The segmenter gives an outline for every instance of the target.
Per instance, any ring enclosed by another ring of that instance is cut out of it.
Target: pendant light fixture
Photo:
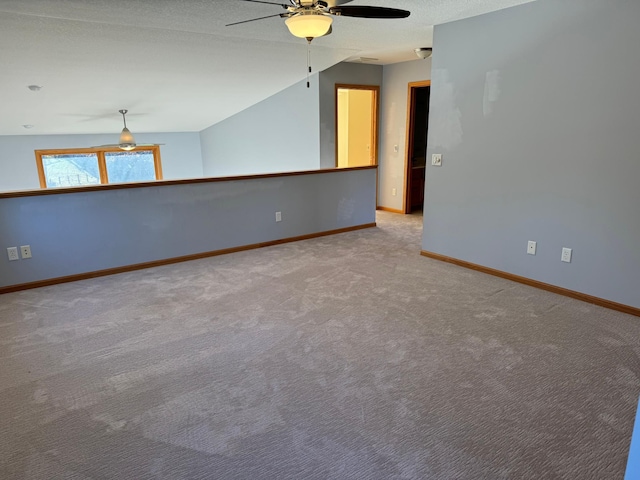
[[[126,120],[125,115],[129,110],[123,109],[118,112],[122,114],[123,118],[124,127],[120,135],[119,142],[119,148],[126,151],[131,151],[136,147],[136,143],[134,138],[132,134],[129,130],[126,125]]]

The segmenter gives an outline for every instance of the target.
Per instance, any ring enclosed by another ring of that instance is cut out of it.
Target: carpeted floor
[[[378,228],[85,281],[0,296],[0,479],[617,479],[623,476],[640,386],[640,319],[419,256],[422,217],[379,213]]]

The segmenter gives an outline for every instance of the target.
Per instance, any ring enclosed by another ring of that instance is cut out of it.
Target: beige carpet
[[[623,476],[640,385],[640,319],[419,256],[421,217],[380,213],[378,228],[130,273],[0,296],[0,479],[617,479]]]

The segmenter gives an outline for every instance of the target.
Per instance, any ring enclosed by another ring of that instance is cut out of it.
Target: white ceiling
[[[0,0],[0,135],[20,135],[110,133],[121,129],[120,108],[129,108],[128,125],[133,132],[171,132],[200,131],[301,80],[306,77],[306,41],[289,35],[283,19],[277,17],[230,27],[224,24],[284,12],[280,7],[232,0]],[[415,59],[413,48],[432,46],[433,25],[526,3],[532,0],[352,0],[349,5],[387,6],[412,11],[409,18],[398,20],[372,20],[334,16],[333,34],[312,41],[312,64],[316,72],[342,61],[370,57],[380,59],[375,63],[384,64]],[[32,84],[44,86],[40,92],[32,92],[26,87]],[[35,125],[31,130],[23,129],[24,124]]]

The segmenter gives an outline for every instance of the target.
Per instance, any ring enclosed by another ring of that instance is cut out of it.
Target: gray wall
[[[427,167],[423,249],[640,308],[640,151],[638,137],[640,130],[640,96],[637,89],[640,76],[640,2],[629,0],[558,2],[554,0],[543,0],[435,28],[428,154],[443,153],[443,167]],[[560,262],[561,247],[573,248],[572,264]],[[538,255],[530,256],[526,254],[527,240],[538,241]]]
[[[40,189],[34,150],[41,149],[55,149],[80,148],[113,143],[118,141],[119,132],[114,134],[74,135],[46,135],[0,136],[0,191]],[[141,144],[148,143],[164,143],[161,147],[163,175],[165,179],[177,179],[202,177],[203,173],[199,137],[198,133],[135,133],[136,141]]]
[[[319,169],[318,75],[313,75],[310,88],[306,88],[306,81],[300,82],[270,97],[255,105],[204,130],[200,134],[202,149],[204,175],[210,177]]]
[[[233,116],[202,131],[201,140],[205,176],[219,176],[335,168],[335,83],[371,85],[382,86],[382,66],[352,63],[340,63],[311,77],[311,88],[306,89],[306,82],[301,82]]]
[[[335,84],[382,85],[382,67],[378,65],[351,63],[340,63],[319,73],[319,99],[320,139],[320,168],[335,168],[336,164],[335,145],[335,135],[336,131],[335,118]]]
[[[375,168],[293,176],[108,190],[0,199],[0,287],[163,259],[234,247],[375,222]],[[9,262],[6,253],[7,246],[31,245],[33,258]],[[275,211],[282,211],[282,222],[275,223]]]
[[[431,79],[431,59],[398,63],[384,66],[381,96],[379,162],[379,178],[378,205],[398,210],[403,208],[406,149],[408,85],[411,82],[423,81]],[[394,152],[394,145],[398,145],[398,152]],[[396,189],[396,196],[391,195],[394,188]]]

